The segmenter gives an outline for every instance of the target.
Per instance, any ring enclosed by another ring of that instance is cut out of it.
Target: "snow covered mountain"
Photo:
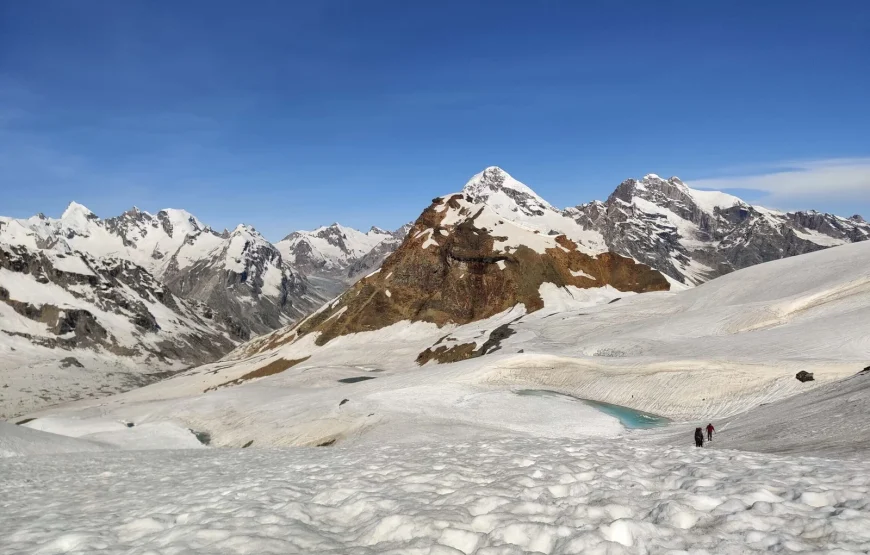
[[[558,235],[563,234],[580,245],[583,250],[590,253],[606,252],[608,249],[601,234],[594,230],[586,229],[563,211],[552,206],[526,185],[516,180],[500,167],[489,167],[471,178],[464,187],[461,193],[468,202],[484,205],[502,218],[537,233],[549,235]]]
[[[392,232],[373,227],[366,233],[336,223],[309,231],[295,231],[274,245],[296,271],[306,276],[321,295],[330,298],[342,293],[345,289],[363,275],[378,267],[383,260],[399,246],[410,228],[410,224]]]
[[[166,377],[169,373],[217,359],[228,351],[239,339],[230,326],[216,317],[212,309],[202,304],[176,297],[142,267],[128,260],[106,256],[97,258],[83,253],[31,248],[0,242],[0,384],[0,417],[8,417],[53,403],[125,390]]]
[[[336,239],[343,257],[332,257],[328,270],[339,277],[331,287],[318,288],[321,274],[314,272],[314,285],[285,259],[279,250],[250,226],[240,225],[231,231],[216,232],[187,211],[169,209],[153,214],[134,208],[116,217],[102,220],[84,206],[73,201],[58,220],[41,215],[26,219],[0,218],[0,244],[7,260],[27,260],[8,264],[8,272],[0,274],[0,291],[12,291],[1,300],[21,313],[0,318],[0,328],[14,334],[22,314],[44,323],[43,307],[70,312],[71,307],[86,314],[74,342],[66,336],[69,325],[50,322],[50,330],[15,336],[16,356],[7,359],[2,372],[17,373],[11,390],[0,396],[3,411],[19,412],[44,404],[133,387],[168,371],[217,359],[239,342],[296,322],[345,289],[355,275],[377,265],[399,244],[403,231],[392,233],[374,229],[367,235],[343,227],[340,235],[327,237],[319,247],[328,254],[329,241]],[[84,364],[92,376],[69,388],[68,358]],[[52,293],[57,286],[66,291],[62,310]],[[105,351],[104,356],[69,355],[82,349]],[[22,373],[24,368],[34,368],[34,384],[28,383]],[[305,271],[319,268],[298,256],[299,266]],[[135,327],[129,329],[128,321],[107,315],[127,314]],[[30,276],[26,288],[13,270]],[[38,382],[44,393],[25,392]],[[148,360],[148,370],[136,370],[134,366]],[[116,378],[106,377],[109,368],[116,368]],[[106,287],[120,280],[127,288]],[[52,380],[58,388],[40,385]],[[165,306],[152,308],[153,301]],[[51,334],[65,336],[58,341]]]
[[[753,206],[722,192],[692,190],[676,178],[664,180],[652,175],[623,183],[605,203],[596,202],[560,211],[499,167],[490,167],[470,179],[461,192],[436,199],[415,223],[401,247],[385,260],[379,271],[360,280],[348,291],[293,330],[280,330],[247,346],[292,341],[317,332],[316,343],[322,345],[334,337],[388,326],[403,320],[463,324],[490,317],[520,304],[530,313],[543,307],[543,287],[551,285],[565,290],[609,287],[626,293],[669,289],[645,271],[652,268],[665,274],[672,285],[695,285],[738,268],[870,238],[870,227],[858,217],[847,219],[815,213],[781,213]],[[467,343],[450,346],[441,343],[420,354],[421,360],[454,360],[482,354],[479,344],[470,349]],[[323,231],[323,237],[343,236],[339,230]],[[623,257],[645,264],[632,266]]]
[[[517,307],[529,312],[541,309],[552,289],[581,297],[588,296],[587,290],[634,293],[667,290],[670,285],[661,274],[628,258],[606,252],[601,253],[552,229],[557,225],[587,239],[595,238],[498,168],[490,168],[470,181],[461,192],[435,199],[414,223],[401,246],[385,260],[378,270],[358,281],[343,294],[295,327],[284,329],[249,343],[248,354],[257,353],[261,345],[270,350],[275,344],[299,340],[309,334],[316,334],[316,344],[321,345],[338,336],[383,328],[402,321],[431,322],[439,326],[464,324],[488,318]],[[483,355],[487,350],[468,343],[449,346],[437,343],[419,354],[421,364],[428,360],[451,361]]]
[[[58,220],[41,215],[25,220],[6,220],[4,229],[0,230],[0,241],[25,246],[30,249],[66,253],[81,252],[93,257],[111,257],[130,261],[146,269],[178,297],[204,302],[230,327],[236,337],[246,339],[292,322],[306,315],[326,300],[313,291],[309,291],[305,280],[282,259],[281,253],[252,227],[241,225],[231,232],[218,233],[186,211],[171,209],[163,210],[154,215],[134,208],[117,217],[102,220],[85,207],[73,201]]]
[[[867,367],[867,338],[870,334],[870,242],[841,246],[739,270],[694,288],[636,294],[611,287],[583,287],[545,282],[538,289],[542,306],[515,305],[493,314],[483,288],[467,307],[452,307],[451,293],[441,287],[425,301],[410,302],[401,284],[404,259],[412,249],[425,261],[436,248],[426,230],[413,229],[406,243],[383,265],[384,281],[364,282],[311,318],[309,333],[301,333],[308,323],[250,341],[219,362],[192,369],[166,381],[115,396],[31,414],[29,427],[69,435],[72,429],[93,430],[115,421],[207,431],[213,445],[238,447],[369,443],[379,445],[386,439],[457,438],[492,438],[494,434],[563,438],[619,435],[625,431],[620,422],[565,402],[524,394],[553,392],[618,405],[675,420],[676,436],[652,437],[671,447],[691,438],[685,430],[699,420],[733,421],[747,445],[757,445],[769,432],[765,418],[753,416],[767,405],[832,386],[813,399],[825,404],[825,421],[790,425],[782,448],[792,450],[806,446],[807,452],[848,454],[848,447],[870,449],[870,416],[860,405],[867,381],[852,386],[843,382]],[[459,216],[465,201],[452,196],[440,199],[420,219]],[[467,260],[465,279],[509,281],[508,259],[503,270],[479,260],[484,273],[473,275],[473,263]],[[804,383],[794,378],[798,371],[814,372],[816,381]],[[548,262],[548,275],[560,280],[558,262]],[[481,319],[457,320],[464,311],[476,310]],[[449,258],[451,250],[439,243],[439,255]],[[401,319],[393,316],[406,306],[409,312]],[[433,269],[422,265],[421,279]],[[519,237],[505,232],[506,242]],[[801,406],[797,401],[775,406]]]
[[[163,280],[169,289],[184,297],[199,300],[240,324],[239,333],[248,336],[257,335],[296,321],[309,313],[323,302],[323,297],[310,290],[305,278],[287,264],[276,247],[267,241],[252,227],[240,224],[231,232],[227,232],[218,237],[212,234],[191,235],[171,258],[162,275]]]
[[[0,219],[0,243],[31,260],[56,260],[63,257],[126,265],[178,303],[183,299],[194,301],[188,310],[203,337],[221,337],[213,349],[172,351],[140,345],[138,337],[127,348],[171,361],[200,362],[222,355],[235,342],[280,328],[237,349],[231,357],[267,356],[281,345],[325,344],[344,337],[412,322],[432,324],[444,332],[412,354],[419,364],[475,358],[497,350],[504,330],[476,329],[474,337],[450,330],[505,315],[532,314],[545,308],[608,301],[637,292],[666,290],[676,284],[693,285],[741,267],[870,238],[870,226],[858,217],[847,219],[811,212],[782,213],[755,207],[727,194],[693,190],[675,178],[666,180],[650,175],[639,181],[627,180],[606,200],[560,211],[500,168],[491,167],[474,176],[459,193],[437,198],[414,224],[391,233],[376,228],[364,233],[336,224],[309,232],[296,232],[274,246],[247,225],[220,234],[182,210],[165,210],[153,215],[136,209],[103,221],[82,205],[72,203],[59,220],[38,216],[25,220]],[[76,284],[77,291],[110,312],[129,310],[130,300],[101,300],[99,279]],[[330,296],[338,297],[299,324],[294,325]],[[108,337],[127,332],[100,321]],[[25,367],[34,360],[18,357],[15,368]],[[163,317],[152,312],[153,320],[163,328]],[[52,302],[29,297],[35,306]]]
[[[640,180],[629,179],[620,184],[606,202],[594,202],[567,209],[565,213],[586,229],[600,233],[609,249],[654,267],[675,280],[688,285],[695,285],[732,271],[762,263],[870,238],[870,226],[859,215],[848,218],[814,212],[780,212],[751,205],[734,196],[720,192],[691,189],[675,176],[665,180],[651,173]]]
[[[870,239],[870,225],[857,215],[847,218],[812,211],[782,212],[754,206],[726,192],[694,190],[675,177],[665,180],[651,173],[640,180],[630,179],[620,184],[605,202],[596,201],[563,210],[554,207],[528,187],[497,167],[491,167],[471,178],[463,192],[468,199],[485,204],[503,217],[548,234],[563,234],[594,252],[610,251],[633,258],[660,271],[679,284],[696,285],[732,271],[765,262],[831,247]]]

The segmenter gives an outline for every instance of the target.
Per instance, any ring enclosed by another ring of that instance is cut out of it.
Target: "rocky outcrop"
[[[421,366],[431,361],[435,361],[439,363],[449,363],[479,357],[500,350],[502,341],[515,333],[508,323],[494,329],[490,334],[487,340],[478,348],[475,343],[467,343],[451,346],[442,343],[450,337],[448,336],[442,337],[439,341],[419,354],[416,361]]]

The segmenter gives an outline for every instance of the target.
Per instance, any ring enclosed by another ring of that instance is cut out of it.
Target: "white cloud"
[[[813,201],[824,203],[835,201],[870,202],[870,158],[839,158],[823,160],[788,162],[771,165],[766,171],[743,175],[694,180],[688,183],[692,188],[717,190],[730,189],[744,189],[764,192],[765,196],[758,203],[770,206],[792,206]]]

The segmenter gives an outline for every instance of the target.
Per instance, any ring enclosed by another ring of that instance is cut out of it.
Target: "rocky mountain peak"
[[[99,218],[93,212],[83,205],[72,200],[60,218],[63,220],[83,219],[90,220],[96,220]]]
[[[470,189],[485,187],[494,189],[498,189],[502,187],[507,179],[512,178],[508,173],[499,167],[495,166],[491,166],[486,168],[481,172],[472,177],[465,186],[466,193]]]
[[[172,225],[177,226],[181,225],[189,231],[201,231],[208,227],[192,214],[186,210],[167,208],[158,212],[157,216],[159,219],[169,221]]]
[[[341,238],[347,238],[347,233],[345,228],[335,221],[331,225],[319,228],[315,232],[315,236],[327,239],[332,238],[336,239]]]
[[[659,196],[673,200],[686,201],[691,196],[689,188],[677,177],[672,177],[664,179],[655,174],[647,174],[641,180],[629,179],[622,182],[609,197],[608,202],[612,202],[617,199],[630,203],[633,197],[646,198],[652,201],[652,197]]]
[[[490,166],[470,179],[463,188],[462,193],[470,202],[487,204],[499,213],[507,217],[512,213],[519,213],[528,216],[541,216],[546,212],[555,210],[551,205],[526,185],[515,179],[500,167]]]
[[[250,236],[256,238],[262,238],[261,234],[252,226],[247,224],[242,223],[238,224],[230,234],[230,236],[239,235]]]
[[[859,214],[855,214],[849,218],[849,220],[858,223],[867,223],[865,219],[860,215]]]
[[[463,189],[464,194],[475,199],[479,197],[484,198],[493,192],[508,189],[528,195],[537,197],[538,195],[529,187],[515,179],[504,170],[496,166],[491,166],[486,168],[481,172],[473,176],[466,184]]]

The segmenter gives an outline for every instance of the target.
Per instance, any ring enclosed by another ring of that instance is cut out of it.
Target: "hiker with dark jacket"
[[[696,447],[703,447],[704,440],[704,436],[703,431],[701,427],[697,427],[694,435],[695,439]]]
[[[706,426],[707,438],[708,441],[712,441],[713,437],[713,434],[715,430],[714,426],[710,423]]]

